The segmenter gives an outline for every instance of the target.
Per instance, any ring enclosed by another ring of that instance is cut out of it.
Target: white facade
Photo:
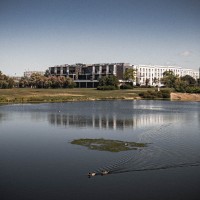
[[[46,73],[43,71],[25,71],[24,73],[24,77],[26,77],[30,78],[32,74],[38,73],[37,74],[43,75]]]
[[[146,81],[148,78],[149,82],[148,85],[153,86],[160,85],[160,82],[163,77],[163,73],[166,71],[171,71],[176,75],[180,77],[187,75],[189,75],[194,78],[196,79],[199,78],[199,72],[191,69],[185,69],[180,67],[172,66],[167,66],[149,65],[135,65],[135,66],[137,70],[137,75],[138,83],[141,85],[146,85]]]

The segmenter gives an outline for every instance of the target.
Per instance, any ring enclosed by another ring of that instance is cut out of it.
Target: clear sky
[[[120,62],[128,62],[132,64],[174,65],[198,70],[200,66],[200,0],[0,0],[0,70],[7,75],[23,75],[24,70],[45,70],[50,66],[62,64],[87,63]]]

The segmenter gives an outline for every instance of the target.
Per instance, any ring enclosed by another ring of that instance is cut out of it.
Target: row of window
[[[84,68],[77,70],[79,69],[72,68],[70,69],[69,67],[69,70],[67,70],[67,68],[66,67],[61,70],[60,66],[59,68],[53,68],[55,67],[51,68],[50,69],[50,73],[53,74],[59,74],[57,75],[64,74],[68,74],[68,71],[69,71],[69,74],[76,74],[76,72],[82,74],[91,74],[93,73],[93,69],[89,67],[88,68]],[[105,68],[107,67],[102,67],[102,70],[100,71],[99,67],[96,67],[94,72],[96,73],[94,74],[101,74],[99,73],[105,74],[107,73],[112,74],[114,73],[114,69],[113,67]]]
[[[183,70],[175,69],[168,69],[170,68],[165,69],[153,68],[139,68],[140,73],[143,72],[147,72],[145,73],[150,72],[148,73],[153,72],[155,72],[155,74],[158,73],[162,73],[166,71],[172,71],[176,74],[180,74],[183,75],[181,74],[188,75],[193,75],[196,73],[191,70],[187,70],[181,69]]]

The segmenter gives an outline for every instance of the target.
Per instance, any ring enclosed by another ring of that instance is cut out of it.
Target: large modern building
[[[147,80],[148,80],[149,83],[148,84],[152,86],[160,84],[160,82],[163,77],[163,73],[166,71],[171,71],[176,75],[180,77],[187,75],[189,75],[195,79],[198,79],[199,77],[199,72],[191,69],[185,69],[180,67],[172,66],[167,66],[149,65],[137,65],[133,67],[138,70],[137,71],[137,82],[141,85],[145,85]]]
[[[99,78],[104,77],[102,76],[116,75],[119,80],[123,80],[123,76],[126,69],[126,68],[130,68],[132,66],[128,63],[112,63],[92,64],[87,64],[77,63],[79,64],[69,65],[65,64],[63,65],[59,65],[52,67],[49,68],[49,71],[50,75],[55,76],[63,76],[72,78],[77,84],[78,87],[96,87],[98,86]]]
[[[72,78],[76,82],[78,87],[97,87],[99,78],[104,76],[115,75],[122,83],[124,80],[124,72],[129,68],[136,70],[135,84],[146,85],[148,80],[148,85],[153,86],[160,85],[161,80],[165,71],[173,71],[175,75],[182,76],[189,75],[196,79],[199,78],[199,72],[191,69],[185,69],[180,67],[172,66],[145,65],[132,65],[128,63],[105,63],[91,64],[87,64],[77,63],[79,64],[70,65],[66,64],[62,65],[58,65],[53,67],[49,67],[49,71],[50,75],[55,76],[63,76]]]

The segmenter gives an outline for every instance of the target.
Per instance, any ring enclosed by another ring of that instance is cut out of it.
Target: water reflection
[[[5,113],[0,113],[0,123],[6,120],[7,116]]]
[[[126,118],[125,116],[123,117],[119,117],[115,115],[111,116],[99,114],[93,115],[95,114],[91,114],[91,116],[78,115],[68,114],[52,113],[48,115],[48,122],[53,125],[68,127],[77,127],[86,128],[88,127],[100,129],[112,129],[114,130],[119,129],[123,130],[129,128],[129,129],[133,129],[142,126],[152,125],[156,125],[170,122],[180,120],[181,116],[171,116],[159,114],[141,115],[132,115],[132,117]]]

